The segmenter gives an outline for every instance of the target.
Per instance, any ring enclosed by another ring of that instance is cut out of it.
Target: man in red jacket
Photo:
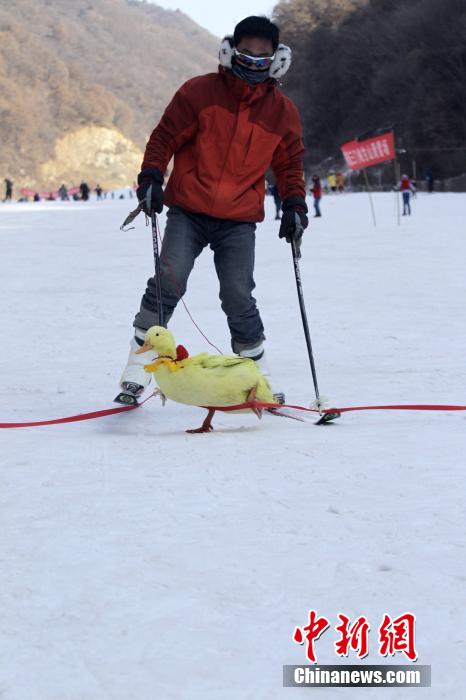
[[[279,43],[279,28],[264,17],[248,17],[236,26],[233,37],[225,37],[220,47],[218,72],[190,79],[177,91],[148,141],[138,181],[137,197],[144,207],[160,214],[164,204],[169,208],[160,262],[164,321],[169,320],[178,302],[186,290],[188,278],[196,258],[208,244],[213,251],[215,267],[219,281],[221,305],[227,317],[233,352],[263,362],[264,327],[252,293],[255,286],[253,277],[256,223],[264,219],[265,172],[272,167],[283,204],[279,236],[288,240],[301,234],[308,224],[303,171],[303,147],[299,115],[295,106],[280,90],[277,81],[287,70],[291,61],[291,49]],[[150,353],[136,354],[149,327],[158,323],[155,278],[150,278],[133,325],[135,329],[127,365],[121,378],[121,386],[130,398],[139,396],[151,380],[142,367],[154,358]],[[165,172],[172,155],[175,163],[166,189],[162,189]],[[147,205],[147,193],[151,185],[151,202]]]

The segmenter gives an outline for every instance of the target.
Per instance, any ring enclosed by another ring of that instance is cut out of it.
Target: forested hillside
[[[402,157],[406,163],[416,158],[419,170],[433,168],[438,178],[466,172],[466,1],[460,0],[371,0],[360,2],[344,2],[337,0],[290,0],[278,4],[273,15],[282,28],[282,39],[293,47],[294,65],[286,81],[286,89],[299,105],[303,116],[309,167],[316,166],[331,155],[337,155],[341,143],[365,132],[386,125],[394,125],[398,148],[407,151]]]

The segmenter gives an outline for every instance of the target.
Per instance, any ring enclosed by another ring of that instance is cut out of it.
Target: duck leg
[[[257,386],[254,386],[250,391],[247,398],[247,402],[256,402]],[[256,414],[259,419],[263,418],[262,417],[263,409],[255,406],[254,407],[250,409]]]
[[[209,409],[206,417],[203,423],[200,428],[187,430],[186,432],[191,434],[208,432],[213,430],[213,426],[211,424],[212,419],[215,412],[215,409]]]
[[[158,388],[154,390],[153,395],[155,397],[159,397],[161,398],[162,406],[165,406],[166,401],[166,397],[163,393],[159,388]]]

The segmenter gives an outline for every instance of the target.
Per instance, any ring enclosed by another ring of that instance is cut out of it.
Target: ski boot
[[[241,350],[238,354],[242,357],[246,357],[254,360],[258,368],[271,385],[271,373],[265,357],[265,351],[262,343],[259,345],[250,349]],[[285,394],[282,392],[273,392],[273,396],[275,403],[283,405],[285,402]]]
[[[131,341],[130,346],[130,350],[127,363],[120,379],[121,392],[115,397],[114,402],[126,405],[138,405],[138,399],[151,382],[152,376],[144,370],[144,365],[149,364],[157,357],[155,351],[148,351],[141,354],[136,354],[144,342],[145,331],[136,327],[134,336]]]

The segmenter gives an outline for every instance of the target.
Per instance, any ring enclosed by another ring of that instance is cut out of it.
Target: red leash
[[[257,408],[289,408],[312,413],[322,414],[372,410],[401,410],[424,411],[466,411],[466,405],[442,405],[420,404],[386,405],[357,406],[338,408],[325,408],[320,411],[316,408],[309,408],[298,405],[257,402],[246,402],[244,403],[230,406],[202,407],[208,409],[227,412]],[[0,429],[28,427],[35,427],[67,423],[89,420],[134,410],[142,405],[152,398],[153,393],[138,405],[134,406],[123,406],[54,419],[42,421],[38,421],[11,423],[0,423]]]
[[[132,406],[123,406],[91,412],[60,418],[42,421],[38,421],[11,423],[0,423],[0,429],[5,428],[37,427],[42,426],[59,424],[90,420],[133,410],[140,407],[154,395],[151,395],[138,405]]]
[[[260,408],[290,408],[303,411],[321,414],[338,413],[369,410],[405,410],[428,411],[466,411],[466,406],[460,405],[441,405],[419,404],[393,405],[383,405],[357,406],[338,408],[324,408],[320,410],[316,408],[308,408],[298,405],[269,403],[261,402],[246,402],[238,405],[223,407],[205,407],[203,408],[227,412],[245,409]]]

